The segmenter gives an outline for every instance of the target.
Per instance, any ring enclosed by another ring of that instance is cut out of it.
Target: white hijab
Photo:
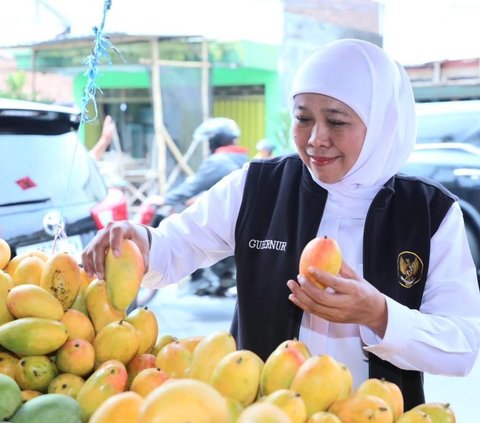
[[[318,93],[338,99],[353,109],[363,121],[367,128],[366,137],[360,154],[355,164],[345,176],[337,183],[327,184],[317,180],[320,185],[329,191],[329,199],[339,204],[351,204],[351,200],[355,202],[364,202],[366,207],[384,184],[389,179],[404,165],[413,148],[416,138],[415,102],[409,78],[402,66],[392,59],[380,48],[368,42],[354,39],[343,39],[314,50],[302,63],[296,73],[290,95],[290,103],[296,95],[302,93]]]

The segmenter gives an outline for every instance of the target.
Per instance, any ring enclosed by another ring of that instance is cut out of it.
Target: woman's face
[[[294,141],[301,159],[320,181],[331,184],[340,181],[353,166],[361,151],[365,137],[367,128],[360,118],[350,107],[338,100],[324,95],[309,93],[297,94],[294,99],[293,119],[291,130]]]

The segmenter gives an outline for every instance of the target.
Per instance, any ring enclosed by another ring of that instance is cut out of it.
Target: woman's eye
[[[328,121],[330,125],[335,126],[341,126],[346,125],[346,122],[342,121],[334,120],[330,120]]]
[[[296,116],[296,118],[295,116],[296,120],[302,123],[304,122],[308,122],[310,119],[306,117],[300,116]]]

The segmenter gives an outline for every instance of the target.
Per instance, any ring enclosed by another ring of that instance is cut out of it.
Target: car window
[[[442,142],[451,141],[476,143],[480,142],[480,101],[475,100],[473,101],[461,101],[422,103],[417,103],[417,141],[420,143],[433,142]]]

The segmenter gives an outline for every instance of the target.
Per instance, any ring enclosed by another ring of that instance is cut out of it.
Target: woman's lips
[[[310,156],[310,159],[312,163],[318,166],[322,166],[330,164],[336,160],[337,158],[338,157],[333,157],[315,156]]]

